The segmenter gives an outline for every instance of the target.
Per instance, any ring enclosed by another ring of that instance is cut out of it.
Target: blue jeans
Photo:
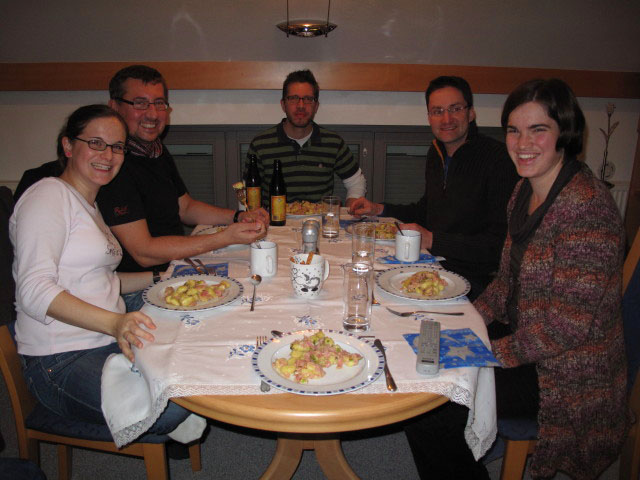
[[[53,412],[64,417],[94,424],[106,424],[101,407],[101,380],[102,370],[107,357],[113,353],[121,353],[116,342],[106,346],[92,349],[67,352],[43,356],[23,356],[24,374],[28,387],[41,404]],[[189,411],[169,401],[167,408],[147,433],[162,435],[172,431],[190,415]]]
[[[143,289],[135,292],[124,294],[121,295],[125,303],[127,312],[138,311],[142,308],[144,304],[144,299],[143,301],[142,295]]]

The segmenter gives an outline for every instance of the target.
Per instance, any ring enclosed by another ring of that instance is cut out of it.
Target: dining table
[[[463,294],[440,300],[419,300],[408,298],[379,279],[390,270],[417,266],[448,273],[423,249],[420,263],[410,265],[393,262],[394,240],[376,240],[374,295],[379,304],[372,307],[371,326],[366,332],[351,333],[343,331],[343,266],[351,261],[351,237],[346,228],[341,228],[337,238],[320,238],[317,253],[329,262],[329,273],[316,298],[297,298],[291,285],[291,257],[302,252],[301,226],[304,220],[318,216],[288,216],[286,226],[269,228],[266,239],[277,244],[278,258],[276,275],[262,280],[257,289],[254,312],[250,308],[253,286],[250,281],[250,245],[233,245],[197,256],[220,280],[228,279],[232,298],[209,309],[171,309],[153,296],[154,286],[145,291],[143,312],[151,317],[157,328],[152,332],[155,340],[136,350],[133,366],[124,357],[106,364],[103,374],[103,394],[106,378],[126,395],[111,394],[111,401],[103,403],[103,411],[118,446],[133,441],[154,423],[170,400],[200,416],[243,427],[277,432],[276,452],[262,479],[292,478],[305,450],[315,450],[316,458],[327,478],[358,478],[343,455],[339,433],[389,425],[421,415],[451,400],[470,409],[464,435],[472,454],[478,459],[490,448],[497,434],[493,367],[473,365],[443,368],[433,377],[416,373],[416,355],[412,343],[423,319],[439,321],[442,331],[470,331],[488,348],[487,328],[478,312]],[[330,383],[318,388],[302,385],[290,389],[271,368],[267,350],[280,352],[291,339],[320,330],[358,352],[364,352],[365,379],[350,380],[347,374],[336,386]],[[173,261],[168,273],[172,277],[160,283],[182,282],[181,274],[196,274],[184,260]],[[388,391],[379,351],[372,343],[378,338],[384,346],[387,365],[397,384],[396,392]],[[430,313],[400,317],[389,312],[385,307],[400,311],[460,312],[459,317]],[[213,226],[199,224],[191,234],[211,234]],[[340,224],[344,227],[355,219],[342,210]],[[273,329],[284,333],[283,338],[271,338]],[[270,386],[268,391],[260,390],[262,380]],[[266,346],[256,340],[260,336],[267,337]]]

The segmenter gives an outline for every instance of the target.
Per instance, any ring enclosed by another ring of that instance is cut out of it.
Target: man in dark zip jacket
[[[407,224],[403,228],[418,230],[422,235],[422,248],[428,249],[432,254],[445,257],[443,267],[467,278],[471,284],[470,300],[475,299],[491,281],[497,268],[506,233],[506,206],[515,184],[519,178],[503,143],[478,133],[472,93],[468,83],[460,77],[441,76],[431,81],[425,93],[429,120],[435,138],[427,156],[424,196],[416,203],[405,205],[377,204],[362,198],[355,200],[351,208],[352,213],[361,215],[370,214],[395,217]]]

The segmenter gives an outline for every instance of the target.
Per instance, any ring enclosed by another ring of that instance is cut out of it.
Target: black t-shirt
[[[156,159],[127,154],[121,170],[111,183],[101,188],[97,198],[97,202],[103,217],[108,226],[120,225],[143,219],[146,219],[151,236],[184,235],[183,226],[180,219],[178,199],[188,191],[179,174],[171,154],[164,148],[161,156]],[[123,247],[123,258],[117,271],[129,272],[148,271],[153,268],[140,266]],[[169,264],[156,266],[160,269],[166,269]]]

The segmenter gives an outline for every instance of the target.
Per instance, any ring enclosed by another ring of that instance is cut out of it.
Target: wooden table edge
[[[421,392],[411,393],[351,394],[315,397],[291,394],[245,395],[206,395],[182,397],[175,397],[171,400],[189,410],[202,416],[238,426],[278,432],[301,433],[332,433],[367,429],[395,423],[411,418],[431,410],[449,401],[447,397],[434,393]]]

